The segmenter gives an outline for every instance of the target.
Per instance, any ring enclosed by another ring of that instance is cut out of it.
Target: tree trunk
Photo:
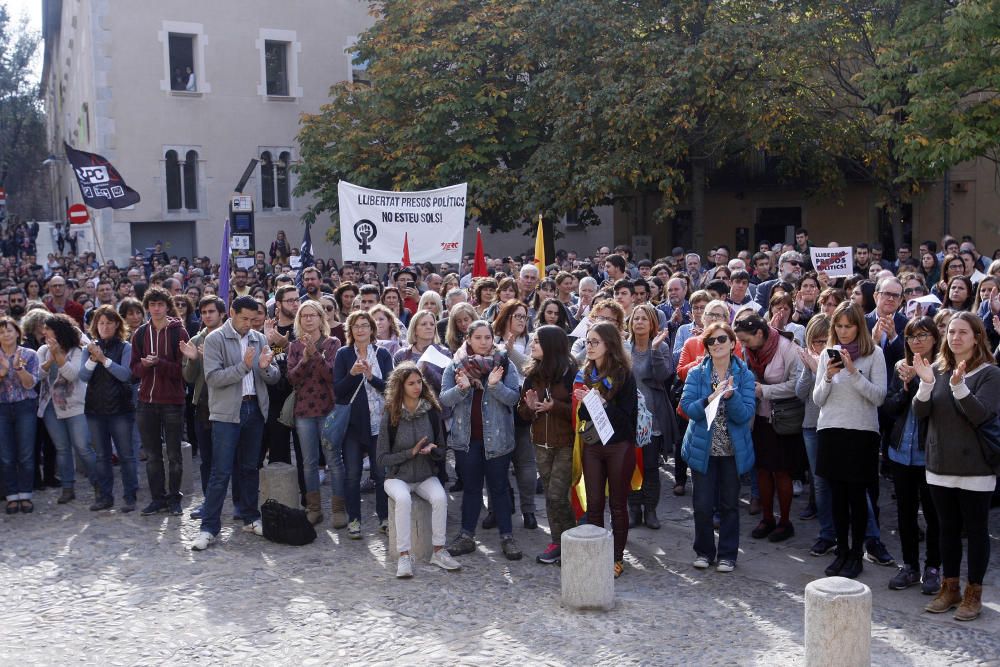
[[[901,198],[898,192],[892,191],[886,201],[885,212],[890,224],[894,247],[892,250],[893,254],[889,255],[888,248],[884,256],[887,257],[893,257],[895,252],[904,242],[903,234],[902,213],[903,208]]]

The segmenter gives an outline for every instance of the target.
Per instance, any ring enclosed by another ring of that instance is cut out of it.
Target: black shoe
[[[180,501],[171,501],[168,506],[168,511],[170,515],[177,516],[182,516],[183,512]]]
[[[825,555],[836,548],[836,543],[819,537],[810,550],[810,555],[817,557]]]
[[[641,526],[643,523],[643,511],[641,506],[630,505],[628,509],[629,515],[629,528],[632,529]]]
[[[62,492],[60,496],[57,500],[57,504],[66,504],[75,500],[75,492],[73,488],[63,488]]]
[[[453,483],[449,489],[449,491],[455,493],[460,492],[464,490],[464,484],[460,478]]]
[[[521,560],[523,556],[522,552],[513,537],[514,536],[507,536],[501,539],[501,548],[503,553],[507,560]]]
[[[794,526],[790,523],[782,523],[777,526],[770,534],[767,539],[771,542],[780,542],[790,538],[790,537],[794,536]]]
[[[865,541],[865,558],[871,562],[883,566],[891,566],[895,565],[895,560],[884,545],[879,539],[872,538]]]
[[[533,513],[525,513],[523,515],[524,529],[537,529],[538,525],[537,521]]]
[[[489,511],[486,516],[483,520],[481,524],[483,529],[491,529],[495,528],[497,524],[495,514],[493,511]]]
[[[852,554],[847,560],[839,575],[840,576],[853,579],[860,575],[863,570],[863,560],[861,556]]]
[[[645,526],[650,529],[657,530],[661,528],[661,524],[656,512],[656,509],[651,507],[645,507],[643,511],[643,518]]]
[[[751,533],[751,536],[755,539],[762,539],[769,536],[776,528],[776,524],[773,522],[768,522],[762,520]]]
[[[113,500],[109,499],[98,499],[89,507],[90,511],[101,511],[111,509],[113,506]]]
[[[149,516],[168,511],[168,506],[166,502],[163,501],[153,500],[140,512],[141,516]]]
[[[843,570],[848,559],[848,553],[845,551],[838,554],[833,562],[825,570],[825,575],[829,577],[840,576],[842,571]]]

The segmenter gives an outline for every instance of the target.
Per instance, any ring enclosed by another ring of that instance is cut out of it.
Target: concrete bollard
[[[182,471],[180,492],[184,494],[191,494],[194,490],[194,481],[195,467],[193,461],[193,454],[192,445],[188,442],[181,442],[181,449]]]
[[[829,577],[813,581],[805,587],[805,650],[807,667],[857,667],[870,665],[872,597],[870,588],[861,582],[842,577]]]
[[[426,499],[411,493],[410,529],[411,533],[410,538],[411,543],[410,554],[414,561],[428,562],[433,554],[432,533],[432,509],[430,504]],[[398,560],[399,554],[396,542],[397,529],[395,518],[395,500],[390,496],[388,500],[389,537],[388,558],[392,561]]]
[[[285,463],[269,463],[260,470],[259,479],[259,496],[258,501],[261,506],[269,499],[275,499],[280,503],[292,508],[300,508],[300,497],[296,466]]]
[[[563,532],[561,538],[561,598],[564,605],[577,610],[587,609],[609,610],[614,607],[613,537],[610,531],[595,525],[585,524]]]

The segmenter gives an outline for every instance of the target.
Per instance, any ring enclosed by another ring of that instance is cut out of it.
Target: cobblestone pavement
[[[480,531],[480,551],[461,558],[463,571],[449,573],[418,563],[413,580],[397,581],[374,517],[364,520],[365,539],[352,542],[325,523],[315,544],[299,548],[272,544],[227,521],[219,541],[203,553],[188,550],[199,523],[189,518],[87,511],[88,493],[69,506],[56,505],[57,490],[37,493],[34,515],[0,516],[0,664],[287,664],[638,665],[801,664],[803,657],[803,596],[805,584],[821,575],[828,560],[807,555],[817,530],[816,521],[796,522],[797,537],[779,545],[749,539],[752,520],[743,513],[740,565],[730,575],[692,569],[690,495],[674,498],[665,467],[660,530],[636,529],[630,533],[625,575],[616,582],[616,609],[609,613],[574,613],[559,605],[559,567],[537,565],[532,557],[548,543],[542,497],[538,495],[540,530],[526,531],[516,516],[515,532],[526,557],[510,563],[501,556],[496,531]],[[866,564],[861,580],[874,589],[873,662],[880,665],[1000,664],[1000,567],[995,561],[986,581],[984,616],[967,624],[920,611],[928,599],[917,590],[889,591],[886,584],[896,569]],[[900,555],[890,490],[883,482],[883,539],[895,556]],[[451,495],[449,537],[457,530],[459,502]],[[1000,536],[1000,512],[993,512],[992,535]],[[185,510],[198,504],[199,494],[184,499]],[[373,495],[364,495],[365,512],[373,512]],[[793,517],[801,510],[805,497],[795,500]]]

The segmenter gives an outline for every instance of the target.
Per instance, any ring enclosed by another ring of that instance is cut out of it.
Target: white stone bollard
[[[261,506],[269,499],[273,499],[284,505],[296,509],[300,507],[300,497],[296,466],[286,463],[269,463],[260,470],[259,479],[259,496],[258,501]]]
[[[193,479],[194,477],[194,469],[192,445],[188,442],[181,442],[182,473],[180,491],[184,494],[191,494],[194,489]]]
[[[428,562],[433,554],[432,533],[432,509],[430,504],[426,499],[411,493],[410,536],[411,545],[410,554],[414,561]],[[389,539],[388,558],[393,561],[398,560],[399,554],[396,542],[395,500],[390,496],[388,500]]]
[[[805,650],[807,667],[857,667],[870,665],[872,596],[870,588],[861,582],[842,577],[827,577],[810,582],[805,589]]]
[[[610,610],[614,605],[614,577],[613,540],[611,532],[601,527],[589,524],[584,524],[563,532],[561,538],[561,598],[564,605],[577,610],[587,609]]]

